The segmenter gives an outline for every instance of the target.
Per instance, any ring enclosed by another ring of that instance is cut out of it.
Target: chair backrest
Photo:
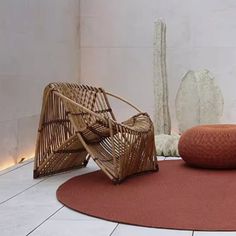
[[[55,91],[61,94],[88,109],[92,111],[105,119],[111,118],[115,120],[115,117],[109,103],[105,92],[102,88],[98,88],[90,86],[76,84],[66,83],[53,83],[49,85],[52,89],[52,91]],[[66,110],[70,115],[72,121],[76,130],[81,132],[87,140],[94,141],[98,140],[103,136],[101,135],[107,136],[109,131],[105,128],[108,128],[108,123],[100,125],[101,120],[99,120],[94,116],[87,112],[83,110],[79,107],[66,101],[62,101],[66,104]]]

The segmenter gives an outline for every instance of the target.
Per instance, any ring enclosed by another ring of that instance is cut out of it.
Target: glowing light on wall
[[[23,155],[21,159],[20,157],[18,161],[16,164],[15,160],[11,159],[11,160],[4,161],[3,163],[0,163],[0,171],[4,170],[18,164],[24,163],[26,161],[33,158],[34,156],[34,154],[29,154],[31,155],[24,156]]]
[[[0,171],[1,171],[15,165],[16,163],[13,161],[9,161],[2,163],[0,166]]]

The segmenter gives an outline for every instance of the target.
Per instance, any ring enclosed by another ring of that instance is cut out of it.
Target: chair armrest
[[[107,95],[113,97],[127,104],[132,107],[137,111],[140,113],[141,113],[143,112],[131,103],[126,100],[125,99],[111,93],[107,92],[104,93]]]
[[[118,123],[118,122],[111,118],[105,118],[96,113],[81,105],[69,98],[63,95],[58,92],[54,91],[54,94],[60,97],[70,103],[78,107],[82,110],[94,116],[98,119],[106,123],[109,122],[109,124],[110,128],[114,126],[118,126],[122,128],[127,129],[133,133],[138,133],[141,131],[138,131],[127,125],[122,123]],[[119,97],[115,95],[111,94],[111,95],[108,93],[108,95],[116,97],[117,98],[122,101],[128,104],[139,112],[140,113],[135,116],[137,116],[142,114],[146,114],[144,113],[143,113],[137,108],[130,103]]]

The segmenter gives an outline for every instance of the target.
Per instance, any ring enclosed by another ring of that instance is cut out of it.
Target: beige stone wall
[[[33,156],[39,116],[41,107],[42,92],[45,85],[53,81],[78,81],[79,77],[79,0],[1,0],[0,3],[0,141],[0,170],[8,165],[14,164],[22,158],[28,158]]]
[[[81,0],[81,80],[91,84],[98,84],[128,98],[152,115],[154,110],[153,85],[152,79],[153,75],[152,65],[153,61],[153,41],[154,21],[158,18],[165,20],[167,27],[167,70],[169,86],[169,101],[173,129],[177,127],[175,112],[175,97],[182,78],[188,70],[197,71],[201,69],[208,69],[215,77],[217,82],[223,93],[225,104],[223,122],[231,122],[236,123],[236,25],[235,21],[236,11],[236,0],[134,0]],[[126,116],[125,109],[118,113]]]

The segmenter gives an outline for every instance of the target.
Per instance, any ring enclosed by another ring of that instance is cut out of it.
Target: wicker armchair
[[[42,108],[39,126],[34,166],[34,178],[53,174],[75,168],[85,167],[91,156],[97,164],[106,175],[113,181],[117,183],[130,175],[146,171],[157,170],[158,166],[155,151],[153,127],[152,121],[146,113],[142,113],[139,109],[123,99],[110,93],[105,92],[102,88],[97,88],[83,85],[64,83],[52,83],[45,87]],[[112,96],[128,104],[139,112],[138,114],[121,123],[117,122],[108,101],[107,96]]]

